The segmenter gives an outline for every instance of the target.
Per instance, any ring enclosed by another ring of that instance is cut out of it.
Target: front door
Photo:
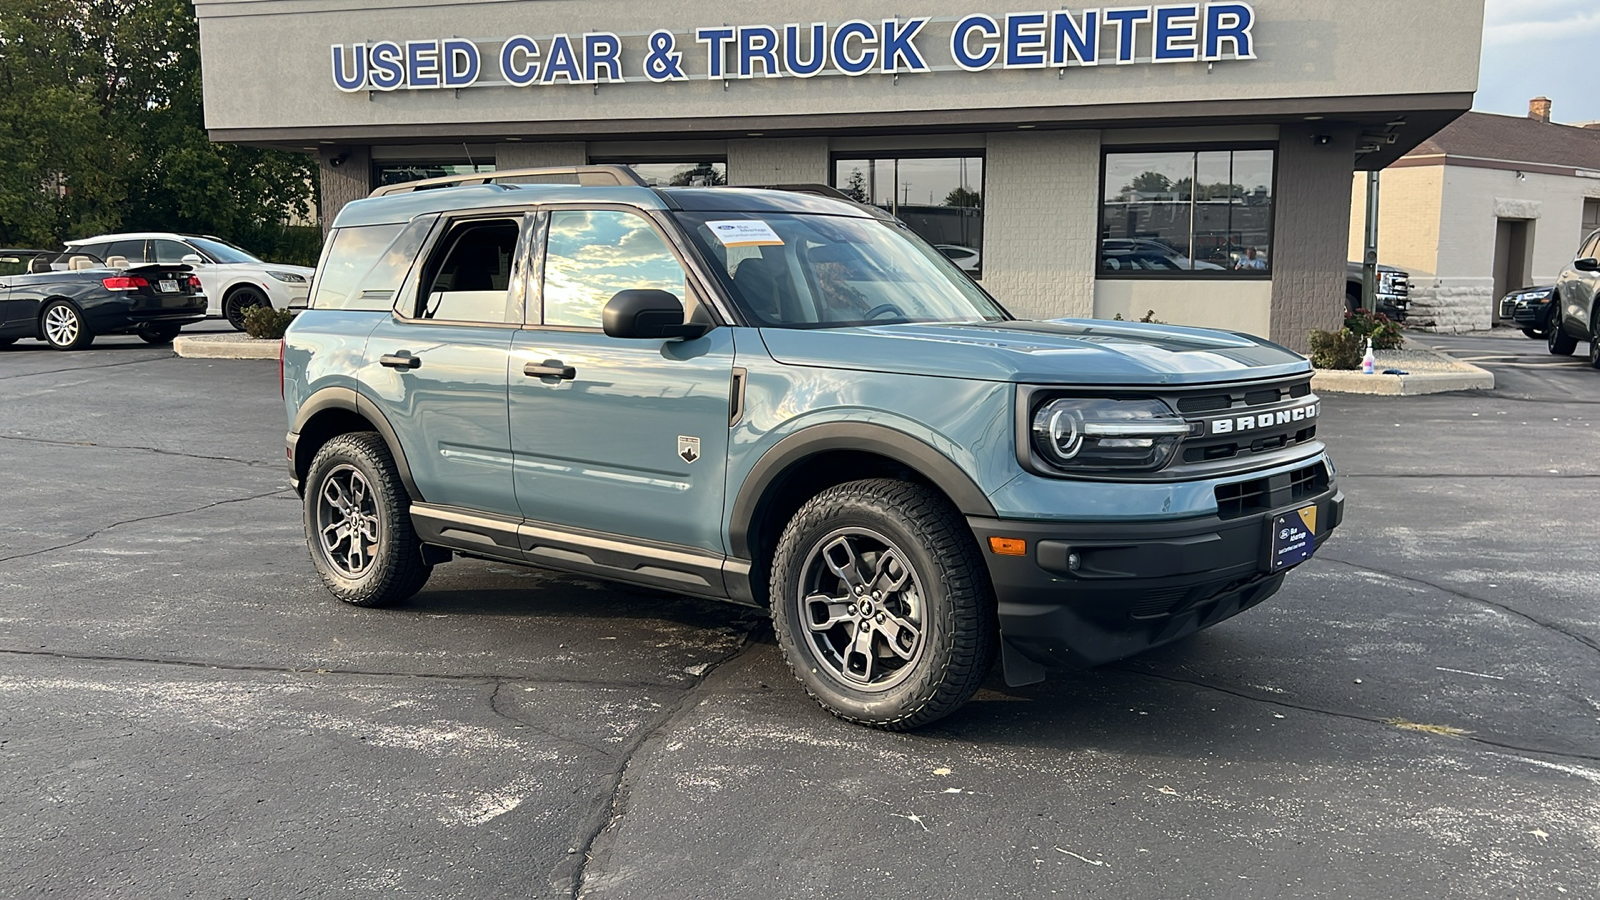
[[[696,340],[626,340],[607,337],[601,329],[601,309],[616,292],[632,288],[659,288],[693,303],[684,266],[655,224],[634,210],[598,209],[554,209],[547,214],[541,305],[529,300],[529,328],[514,337],[510,373],[510,428],[515,457],[516,494],[524,516],[532,521],[723,553],[722,520],[734,350],[731,328],[717,328]]]
[[[507,371],[513,336],[523,324],[523,251],[519,242],[524,217],[515,214],[456,219],[441,224],[419,270],[401,289],[394,313],[369,335],[361,379],[364,397],[373,399],[396,432],[420,494],[429,503],[520,518],[512,484],[512,457],[507,418]]]

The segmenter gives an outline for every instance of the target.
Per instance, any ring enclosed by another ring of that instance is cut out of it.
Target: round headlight
[[[1162,402],[1156,400],[1064,399],[1044,403],[1034,414],[1032,428],[1035,447],[1047,462],[1061,469],[1075,471],[1154,470],[1169,464],[1190,426]]]

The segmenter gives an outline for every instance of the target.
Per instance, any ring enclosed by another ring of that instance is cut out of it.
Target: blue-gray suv
[[[1182,638],[1266,600],[1341,522],[1343,499],[1317,429],[1319,406],[1306,359],[1250,335],[1092,320],[1017,321],[940,252],[881,211],[828,196],[829,189],[650,188],[625,168],[593,166],[482,175],[386,188],[339,213],[315,277],[310,307],[293,322],[282,348],[289,470],[301,494],[310,554],[326,586],[343,601],[369,607],[417,593],[434,567],[458,555],[539,566],[769,609],[788,664],[810,694],[839,717],[882,728],[913,728],[954,711],[979,688],[998,654],[1011,685],[1039,680],[1048,662],[1097,665]]]

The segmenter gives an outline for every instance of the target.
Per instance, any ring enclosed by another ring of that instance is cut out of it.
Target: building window
[[[1253,149],[1200,149],[1109,152],[1104,155],[1099,273],[1103,277],[1269,277],[1271,272],[1275,151],[1267,148]]]
[[[433,178],[494,172],[496,168],[494,164],[458,164],[451,163],[402,162],[374,165],[376,186],[386,186]]]
[[[876,205],[892,214],[935,247],[950,261],[974,277],[981,277],[982,265],[983,227],[982,197],[984,168],[983,156],[921,157],[895,156],[858,156],[834,159],[833,186],[859,202]]]
[[[727,184],[727,165],[725,160],[718,159],[714,160],[644,161],[632,159],[593,159],[592,164],[624,165],[632,169],[653,187],[713,187]]]

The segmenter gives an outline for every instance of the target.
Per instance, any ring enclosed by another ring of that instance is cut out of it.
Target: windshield
[[[879,220],[810,214],[725,212],[680,213],[676,214],[735,302],[753,324],[766,327],[821,328],[916,322],[950,323],[1004,320],[1008,315],[945,256],[901,226]]]
[[[224,264],[241,263],[261,263],[261,260],[240,248],[221,241],[205,238],[187,238],[189,242],[213,258],[216,262]]]

